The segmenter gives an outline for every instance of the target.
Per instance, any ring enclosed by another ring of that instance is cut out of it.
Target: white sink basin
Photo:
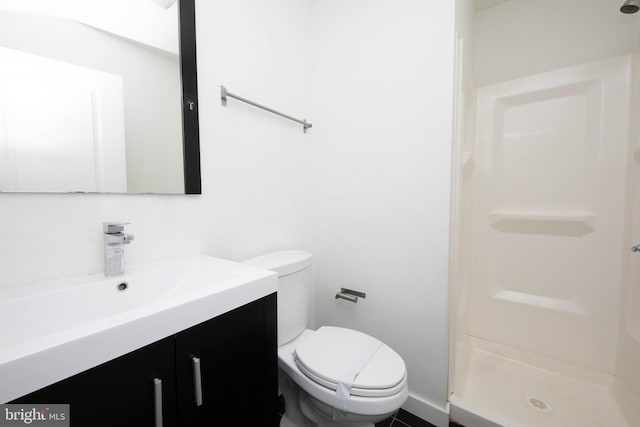
[[[275,292],[277,287],[276,273],[246,265],[216,258],[199,255],[173,261],[128,267],[125,275],[108,278],[101,274],[44,282],[31,286],[0,292],[0,404],[90,368]]]

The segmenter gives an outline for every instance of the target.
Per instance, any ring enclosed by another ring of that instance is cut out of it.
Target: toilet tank
[[[282,345],[293,340],[306,328],[311,298],[311,269],[312,257],[309,253],[298,250],[289,250],[267,254],[246,260],[244,263],[276,272],[278,276],[277,315],[278,323],[278,346]]]

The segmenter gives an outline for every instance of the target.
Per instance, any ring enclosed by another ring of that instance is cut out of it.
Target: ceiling
[[[153,47],[178,56],[178,10],[175,0],[35,0],[0,0],[0,11],[9,11],[35,14],[67,19]]]

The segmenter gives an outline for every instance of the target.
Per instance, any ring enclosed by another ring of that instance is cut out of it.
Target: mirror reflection
[[[85,192],[184,193],[182,133],[182,90],[180,78],[178,8],[175,0],[0,0],[0,146],[0,192]]]

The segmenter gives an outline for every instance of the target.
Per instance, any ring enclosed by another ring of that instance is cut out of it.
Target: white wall
[[[313,42],[316,108],[313,117],[315,141],[314,162],[313,246],[317,325],[338,325],[358,329],[376,336],[400,353],[407,364],[410,396],[406,409],[434,423],[446,423],[447,356],[449,216],[451,160],[453,75],[454,2],[366,0],[322,0],[313,3]],[[333,299],[341,286],[367,292],[367,298],[355,304]]]
[[[454,2],[427,2],[420,0],[322,0],[272,0],[268,2],[237,0],[230,2],[196,1],[203,196],[91,195],[0,195],[0,287],[10,287],[43,279],[102,271],[101,221],[127,220],[136,239],[126,250],[129,264],[199,252],[238,260],[274,250],[297,248],[310,250],[315,256],[314,272],[317,290],[317,323],[353,327],[375,335],[397,350],[407,362],[411,397],[405,408],[437,425],[446,425],[449,217],[452,125]],[[305,136],[299,126],[230,99],[227,108],[220,107],[219,88],[222,83],[231,91],[311,121],[315,127]],[[366,291],[369,297],[354,305],[333,300],[340,285]]]
[[[573,65],[610,57],[633,51],[637,45],[640,29],[640,16],[620,14],[619,9],[624,1],[598,0],[510,0],[476,14],[475,55],[474,73],[477,87],[528,75],[532,75]]]
[[[126,248],[127,262],[134,263],[202,252],[238,260],[269,251],[294,247],[308,249],[310,180],[309,172],[312,140],[296,125],[231,101],[226,109],[220,106],[219,87],[223,83],[231,90],[293,113],[311,111],[310,74],[309,2],[297,0],[271,0],[267,3],[247,0],[236,0],[232,2],[197,1],[198,74],[199,78],[201,154],[203,177],[203,196],[0,194],[0,288],[17,286],[38,280],[103,271],[101,223],[108,220],[130,221],[129,231],[135,234],[135,241]]]

